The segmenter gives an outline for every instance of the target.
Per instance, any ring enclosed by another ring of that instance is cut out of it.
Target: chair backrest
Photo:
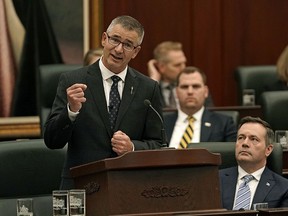
[[[239,121],[239,115],[240,117],[239,111],[233,110],[223,110],[219,111],[213,111],[224,115],[231,116],[236,126],[238,125]]]
[[[1,161],[0,166],[0,171],[1,175],[0,180],[0,199],[5,198],[37,196],[48,194],[52,194],[52,190],[59,189],[61,178],[61,174],[66,153],[66,149],[52,150],[46,147],[43,139],[34,139],[32,140],[5,141],[0,142],[0,157]]]
[[[81,67],[83,65],[77,64],[51,64],[47,65],[40,65],[39,70],[39,79],[37,83],[37,88],[38,94],[37,92],[38,102],[38,108],[40,116],[41,131],[43,131],[43,127],[46,120],[51,110],[56,93],[59,79],[61,73],[68,71],[71,71]]]
[[[239,105],[242,105],[242,99],[243,90],[246,89],[254,89],[255,91],[255,103],[259,105],[259,102],[260,96],[264,90],[264,86],[272,82],[276,82],[278,79],[276,66],[272,65],[261,65],[257,66],[241,66],[236,68],[235,73],[235,79],[237,83],[238,90],[237,91]]]
[[[229,168],[230,167],[237,166],[237,163],[235,157],[235,142],[202,142],[198,143],[189,144],[187,148],[203,148],[213,153],[220,153],[221,155],[222,163],[219,167],[219,169]],[[274,147],[272,152],[270,155],[267,160],[267,167],[273,171],[281,175],[282,175],[283,169],[283,160],[282,162],[283,154],[283,150],[281,144],[275,142]]]
[[[263,119],[269,123],[273,129],[274,130],[288,130],[288,114],[287,110],[288,106],[288,91],[282,90],[284,91],[278,91],[264,92],[261,96],[260,102],[261,104],[263,115]]]

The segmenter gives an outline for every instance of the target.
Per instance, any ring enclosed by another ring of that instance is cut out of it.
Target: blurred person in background
[[[264,91],[275,91],[288,90],[288,44],[285,49],[282,52],[277,61],[276,67],[277,65],[277,70],[278,80],[275,82],[265,86],[264,89]]]
[[[83,62],[83,65],[86,66],[90,65],[94,63],[102,56],[103,52],[103,48],[97,48],[95,49],[91,49],[85,54]]]
[[[178,101],[177,96],[175,92],[176,83],[176,79],[181,70],[183,70],[186,66],[187,59],[184,53],[182,43],[173,41],[163,41],[156,46],[153,52],[154,58],[148,61],[147,68],[148,66],[148,73],[149,77],[159,82],[160,87],[161,91],[161,101],[164,108],[176,109],[178,106]],[[213,106],[212,96],[211,98],[210,94],[205,101],[205,106]]]

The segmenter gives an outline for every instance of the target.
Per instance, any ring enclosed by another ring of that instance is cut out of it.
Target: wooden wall
[[[234,79],[234,68],[240,65],[264,65],[275,64],[278,57],[288,42],[288,0],[231,0],[92,0],[92,4],[101,4],[102,9],[101,18],[101,25],[103,29],[91,29],[92,38],[97,38],[94,45],[99,43],[97,35],[107,28],[112,19],[117,16],[125,14],[133,16],[143,24],[146,32],[142,48],[136,59],[132,60],[130,65],[147,75],[147,62],[151,58],[154,47],[160,42],[166,40],[182,41],[188,60],[188,65],[193,65],[201,68],[207,74],[209,87],[216,106],[224,106],[237,105],[237,100],[236,83]]]

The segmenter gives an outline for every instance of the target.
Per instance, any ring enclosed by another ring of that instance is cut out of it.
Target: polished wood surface
[[[259,211],[258,216],[287,216],[288,214],[288,208],[271,208],[269,209],[259,209]]]
[[[179,216],[183,215],[188,216],[210,216],[214,215],[221,216],[235,216],[233,215],[240,216],[258,216],[258,211],[251,210],[241,211],[231,211],[223,209],[217,209],[213,210],[205,210],[189,211],[171,212],[154,213],[140,214],[125,214],[125,216],[165,216]],[[123,216],[121,215],[113,215],[116,216]]]
[[[39,138],[40,136],[40,120],[38,116],[29,116],[25,117],[10,117],[0,118],[0,140],[20,139],[25,138]]]
[[[218,166],[221,162],[220,154],[213,154],[204,149],[165,149],[138,151],[127,153],[120,157],[107,159],[72,168],[71,173],[75,181],[76,188],[86,188],[87,210],[88,215],[93,216],[100,215],[131,214],[154,213],[180,211],[202,210],[207,209],[217,209],[221,208],[220,193],[218,173]]]

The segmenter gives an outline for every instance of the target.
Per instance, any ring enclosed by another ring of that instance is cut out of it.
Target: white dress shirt
[[[187,117],[189,116],[183,112],[179,109],[178,112],[178,117],[175,124],[174,128],[169,145],[169,147],[171,147],[178,148],[179,146],[180,141],[189,123]],[[201,142],[200,141],[201,128],[201,124],[202,116],[204,111],[204,107],[202,107],[199,111],[194,114],[193,116],[195,119],[194,123],[193,124],[193,128],[194,132],[192,141],[190,142],[195,143]]]
[[[251,209],[251,206],[255,193],[256,190],[262,174],[265,168],[265,166],[262,168],[250,174],[245,171],[239,166],[238,167],[238,176],[236,188],[235,193],[233,208],[236,200],[237,192],[241,183],[245,180],[241,178],[243,178],[246,175],[253,175],[254,179],[251,180],[248,184],[250,189],[251,195],[251,197],[249,209]]]

